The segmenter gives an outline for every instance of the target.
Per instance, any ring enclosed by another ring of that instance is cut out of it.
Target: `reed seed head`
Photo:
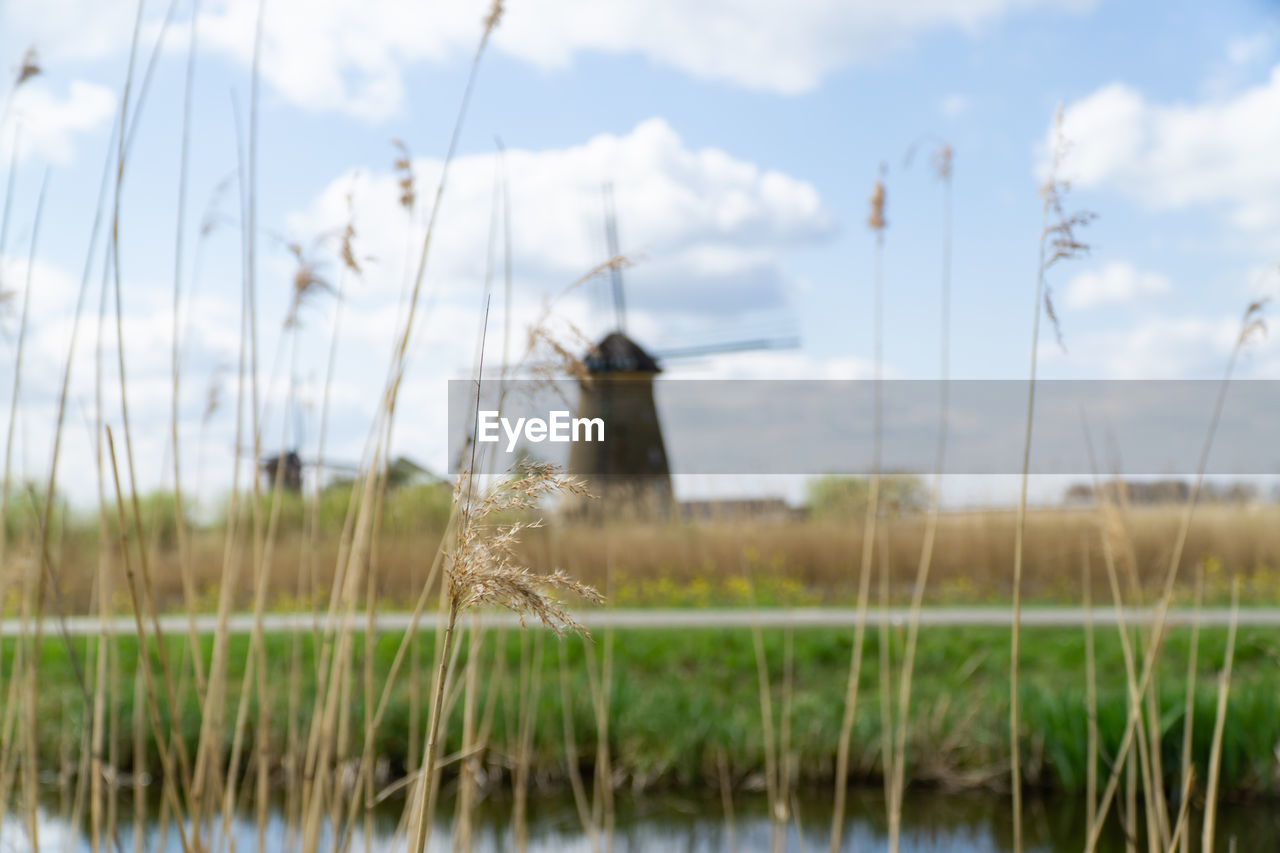
[[[404,142],[398,138],[392,138],[392,144],[398,149],[399,155],[394,162],[393,166],[398,176],[398,184],[400,191],[399,201],[400,205],[411,213],[416,205],[416,179],[413,171],[410,152]]]
[[[32,78],[41,74],[43,70],[38,60],[38,55],[34,46],[27,49],[22,58],[17,74],[15,84],[15,88],[20,87]]]
[[[487,37],[498,25],[505,10],[503,0],[493,0],[489,10],[483,20],[485,37]]]
[[[202,425],[207,425],[221,406],[221,387],[223,374],[227,371],[225,365],[220,364],[213,371],[206,393],[206,401],[202,417]]]
[[[348,218],[340,236],[339,256],[344,266],[351,272],[358,277],[362,276],[363,272],[360,264],[355,255],[354,244],[356,233],[354,225],[355,220],[353,196],[350,190],[345,197],[348,211]]]
[[[882,163],[879,175],[874,185],[870,200],[870,211],[868,219],[868,226],[873,232],[882,233],[888,224],[885,217],[886,193],[884,180],[887,172],[886,166]]]
[[[948,144],[942,141],[935,151],[933,157],[933,165],[935,174],[939,180],[946,182],[950,180],[952,172],[953,148]]]
[[[1071,184],[1062,177],[1062,166],[1071,148],[1063,130],[1063,112],[1060,104],[1055,112],[1053,127],[1053,143],[1048,175],[1040,190],[1044,213],[1044,226],[1042,232],[1042,254],[1041,277],[1058,262],[1080,258],[1088,254],[1092,247],[1079,236],[1079,231],[1097,219],[1097,213],[1085,210],[1068,213],[1065,204]],[[1044,281],[1043,296],[1045,311],[1053,326],[1058,343],[1065,350],[1060,322],[1054,306],[1051,287]]]
[[[292,283],[293,293],[291,304],[284,323],[285,328],[295,328],[299,321],[299,313],[304,304],[320,292],[336,293],[335,288],[318,272],[318,262],[308,256],[307,252],[302,245],[296,242],[291,242],[286,245],[297,261]]]
[[[586,635],[585,629],[549,594],[552,589],[570,591],[589,601],[597,603],[604,600],[594,588],[577,582],[560,570],[547,574],[537,574],[519,562],[516,549],[522,531],[540,526],[540,521],[500,522],[501,516],[535,509],[543,497],[557,493],[587,496],[585,483],[564,475],[554,466],[546,463],[524,461],[514,468],[508,477],[482,497],[473,501],[468,495],[473,482],[470,471],[459,478],[456,498],[461,506],[460,535],[446,574],[451,606],[460,612],[472,607],[491,605],[501,606],[517,614],[524,626],[526,617],[535,617],[561,636],[567,629]]]
[[[1262,315],[1265,308],[1270,298],[1261,298],[1250,303],[1247,307],[1242,318],[1241,328],[1236,345],[1239,348],[1246,346],[1254,337],[1265,337],[1268,331],[1266,322]]]

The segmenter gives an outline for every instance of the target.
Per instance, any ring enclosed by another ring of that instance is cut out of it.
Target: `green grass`
[[[749,630],[617,630],[609,736],[616,768],[645,786],[690,789],[716,784],[716,755],[723,749],[739,782],[761,771],[765,762],[754,659]],[[1008,634],[1004,628],[923,628],[919,642],[909,744],[909,779],[960,785],[1003,784],[1007,774]],[[1073,791],[1084,789],[1086,728],[1083,635],[1080,630],[1026,628],[1022,664],[1023,744],[1028,784]],[[1280,794],[1275,747],[1280,741],[1280,686],[1275,676],[1280,653],[1280,630],[1242,628],[1239,634],[1222,766],[1223,789],[1231,795]],[[796,631],[792,741],[799,776],[817,784],[832,778],[852,632],[808,629]],[[545,777],[564,780],[564,751],[557,643],[563,642],[570,669],[572,713],[584,772],[589,772],[596,734],[581,638],[560,640],[543,633],[542,674],[533,759]],[[87,723],[85,706],[64,641],[49,637],[44,648],[40,692],[40,751],[54,765],[62,738],[75,737]],[[1188,632],[1178,629],[1168,638],[1158,676],[1167,785],[1177,786]],[[1124,665],[1115,629],[1098,628],[1099,723],[1101,728],[1104,780],[1125,724]],[[508,631],[501,637],[507,672],[499,687],[488,763],[495,769],[508,768],[516,733],[518,673],[522,654],[533,658],[534,633]],[[852,775],[868,781],[880,775],[877,631],[868,634],[851,769]],[[1195,741],[1198,779],[1205,778],[1219,666],[1224,656],[1225,630],[1202,630]],[[409,744],[410,708],[407,673],[401,673],[374,747],[396,770],[403,769]],[[285,634],[267,637],[271,676],[271,755],[281,755],[285,744],[288,668],[294,640]],[[119,681],[108,691],[120,717],[120,756],[132,756],[130,725],[137,646],[134,638],[121,638]],[[175,723],[192,747],[200,725],[197,705],[189,690],[178,715],[162,707],[166,725]],[[774,702],[781,703],[784,631],[765,630],[764,643],[774,681]],[[309,635],[301,638],[303,717],[309,717],[316,678]],[[364,716],[357,651],[352,709],[353,739],[343,754],[359,756]],[[374,651],[379,690],[401,637],[380,635]],[[232,639],[230,684],[238,687],[248,647],[247,636]],[[489,633],[481,653],[481,703],[485,700],[496,635]],[[443,755],[460,748],[461,701],[451,719]],[[80,639],[73,644],[83,667],[96,641]],[[9,673],[15,641],[7,639],[0,648],[5,674]],[[428,669],[433,636],[422,637],[424,670]],[[186,649],[183,640],[171,637],[173,661]],[[595,637],[596,653],[602,651],[604,636]],[[425,708],[428,677],[424,671],[422,686]]]

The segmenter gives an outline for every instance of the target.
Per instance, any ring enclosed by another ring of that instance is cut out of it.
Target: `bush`
[[[870,488],[870,478],[839,475],[825,475],[809,482],[807,503],[810,513],[817,518],[845,518],[861,516],[866,512]],[[920,512],[928,505],[929,493],[921,478],[915,475],[894,474],[881,476],[879,500],[880,509],[883,514],[902,515]]]

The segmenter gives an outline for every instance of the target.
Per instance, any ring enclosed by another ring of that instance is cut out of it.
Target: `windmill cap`
[[[585,357],[585,363],[589,372],[593,374],[620,372],[632,372],[657,373],[662,371],[655,358],[622,332],[615,331],[605,336]]]

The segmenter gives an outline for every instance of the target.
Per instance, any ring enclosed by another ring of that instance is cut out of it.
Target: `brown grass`
[[[741,599],[741,559],[745,547],[760,555],[755,572],[758,598],[765,604],[850,604],[855,592],[849,576],[849,555],[861,553],[862,525],[817,521],[754,523],[712,522],[696,525],[630,524],[623,526],[581,526],[549,518],[545,528],[526,530],[515,550],[520,563],[543,575],[562,567],[582,582],[606,589],[610,554],[616,563],[614,602],[621,606],[648,604],[730,604]],[[1191,602],[1196,566],[1204,565],[1207,601],[1226,603],[1232,578],[1240,577],[1247,601],[1280,601],[1280,505],[1204,506],[1195,511],[1180,562],[1178,599]],[[1010,509],[944,513],[939,519],[927,600],[934,604],[1008,601],[1014,514]],[[1095,515],[1089,510],[1054,508],[1028,511],[1025,548],[1024,596],[1035,603],[1080,602],[1080,564],[1088,558],[1096,590],[1107,588]],[[441,532],[387,532],[380,541],[376,595],[384,608],[410,607],[421,592],[422,554],[436,551]],[[307,554],[307,534],[297,531],[280,533],[268,595],[272,609],[298,605],[299,577],[314,560],[316,588],[329,590],[340,545],[338,531],[320,533],[314,556]],[[1179,520],[1177,507],[1129,507],[1125,524],[1138,582],[1150,601],[1167,566]],[[910,599],[927,518],[923,515],[882,520],[890,565],[890,599],[902,605]],[[96,540],[70,535],[66,544],[63,581],[64,602],[70,612],[89,613],[98,560]],[[214,610],[223,561],[223,532],[205,529],[191,534],[193,578],[199,608]],[[156,604],[162,612],[185,609],[180,555],[176,543],[158,548],[151,562]],[[252,604],[250,588],[234,593],[234,605],[242,609]],[[16,613],[17,591],[12,583],[6,612]],[[115,566],[115,588],[123,595],[124,577]],[[555,536],[555,552],[545,546]]]

